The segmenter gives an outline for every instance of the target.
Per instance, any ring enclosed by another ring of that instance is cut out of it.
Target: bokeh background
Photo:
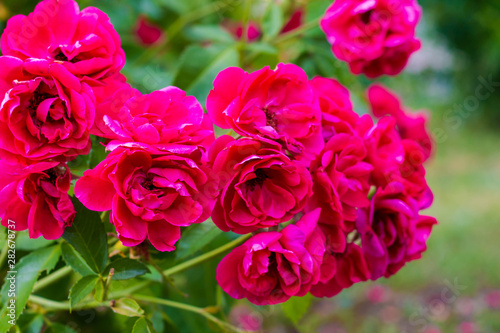
[[[424,47],[412,57],[407,69],[399,76],[378,80],[399,93],[410,110],[428,109],[432,117],[431,128],[437,142],[437,153],[428,166],[429,183],[435,194],[435,202],[427,214],[436,216],[440,223],[434,230],[422,260],[411,263],[390,279],[356,285],[332,299],[301,298],[283,306],[255,307],[248,303],[231,301],[214,286],[214,264],[208,264],[181,278],[181,288],[195,285],[187,301],[198,305],[223,304],[234,324],[247,329],[260,329],[266,332],[316,332],[320,333],[351,332],[450,332],[467,333],[500,332],[500,100],[500,2],[495,0],[419,0],[424,15],[417,31]],[[250,70],[284,61],[301,65],[311,77],[318,75],[336,78],[351,90],[357,112],[366,113],[364,90],[372,82],[363,77],[350,75],[345,64],[335,60],[321,31],[313,22],[320,17],[331,1],[258,0],[253,1],[231,0],[80,0],[80,7],[95,6],[106,12],[120,35],[127,55],[127,64],[123,72],[132,85],[146,93],[170,85],[175,85],[198,97],[203,105],[215,74],[227,66],[240,66]],[[90,317],[85,313],[59,314],[54,320],[73,323],[74,332],[130,332],[130,322],[105,310],[98,311]],[[151,318],[159,332],[205,332],[211,329],[203,319],[186,316],[169,316],[169,309],[156,307]],[[0,0],[0,33],[10,15],[30,13],[37,0]],[[142,18],[161,28],[164,34],[155,45],[140,43],[136,33],[137,25]],[[228,31],[241,21],[253,21],[263,34],[254,41],[240,40]],[[302,26],[287,34],[279,33],[297,7],[304,11]],[[45,290],[52,297],[64,297],[59,290]],[[488,92],[488,97],[477,95],[479,85],[482,93]],[[30,316],[25,326],[28,333]],[[166,267],[173,260],[162,262]],[[278,10],[268,10],[271,5]]]

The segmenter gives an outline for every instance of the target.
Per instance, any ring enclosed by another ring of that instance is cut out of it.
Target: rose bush
[[[316,34],[308,34],[309,4],[267,4],[264,9],[249,3],[242,17],[213,17],[196,26],[192,23],[217,8],[213,6],[170,5],[165,11],[177,19],[153,26],[165,12],[143,9],[141,2],[121,9],[120,19],[139,9],[148,13],[134,16],[123,41],[134,60],[126,65],[119,35],[104,12],[91,6],[81,11],[74,0],[42,0],[30,14],[11,17],[0,39],[0,168],[0,218],[10,240],[25,229],[29,238],[46,238],[23,248],[43,246],[11,266],[23,274],[19,290],[38,290],[75,271],[67,303],[22,293],[15,319],[27,304],[58,310],[79,310],[96,306],[112,308],[116,313],[138,318],[132,327],[133,333],[166,329],[162,320],[151,315],[159,304],[201,314],[225,331],[239,331],[219,313],[235,299],[245,298],[258,306],[297,301],[296,296],[332,297],[356,283],[395,275],[406,263],[420,258],[437,219],[421,213],[434,201],[424,170],[435,149],[425,113],[409,113],[396,95],[380,84],[348,84],[341,66],[330,67],[329,61],[314,61],[322,46],[315,38],[322,33],[315,22]],[[414,0],[392,1],[335,0],[320,23],[337,57],[348,62],[352,71],[371,77],[398,74],[420,44],[414,35],[421,9]],[[217,297],[217,306],[202,308],[176,302],[189,294],[202,304]],[[46,317],[40,322],[53,331],[64,331]],[[364,94],[371,114],[361,114]],[[42,282],[35,283],[42,271],[48,271]],[[4,327],[6,316],[0,316],[0,332]],[[193,11],[176,17],[187,6]],[[148,52],[136,54],[146,44]],[[135,293],[152,285],[156,289]],[[186,274],[175,281],[171,275]],[[204,262],[192,272],[184,272]],[[118,280],[137,279],[121,284]],[[49,274],[57,265],[58,273]]]

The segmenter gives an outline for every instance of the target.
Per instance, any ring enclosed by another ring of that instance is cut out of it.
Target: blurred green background
[[[232,302],[213,287],[215,263],[201,267],[179,282],[185,288],[199,280],[192,276],[203,276],[204,282],[189,292],[192,302],[208,306],[218,300],[232,309],[229,318],[235,325],[243,323],[246,328],[263,326],[264,332],[427,332],[500,332],[500,214],[499,210],[500,194],[500,93],[500,31],[498,25],[500,14],[500,1],[458,0],[452,1],[420,0],[424,15],[417,32],[423,43],[422,49],[413,55],[407,68],[400,76],[378,80],[400,94],[407,106],[412,110],[428,109],[432,115],[431,129],[437,141],[437,154],[428,164],[428,178],[435,195],[434,206],[426,213],[436,216],[440,224],[435,227],[423,259],[412,263],[391,279],[357,285],[332,299],[300,299],[289,303],[284,312],[281,306],[257,308],[245,302]],[[337,78],[351,90],[357,110],[362,113],[366,111],[364,91],[371,81],[350,74],[346,65],[335,60],[322,33],[314,23],[329,5],[330,1],[159,0],[79,0],[80,7],[95,6],[107,13],[120,35],[127,55],[127,64],[123,72],[133,86],[146,93],[169,85],[175,85],[198,97],[203,105],[216,73],[227,66],[239,66],[251,70],[267,65],[273,66],[282,61],[300,64],[311,77],[318,75]],[[93,314],[89,322],[86,314],[59,314],[52,320],[74,323],[76,332],[130,332],[130,322],[103,310]],[[192,320],[192,316],[169,317],[169,308],[152,308],[155,325],[166,332],[204,332],[209,329],[203,319]],[[133,28],[141,14],[166,32],[165,42],[150,46],[139,44]],[[264,33],[259,40],[251,42],[239,40],[221,27],[228,22],[254,21]],[[0,5],[0,33],[10,15],[32,12],[36,0],[1,0]],[[304,26],[286,34],[280,34],[281,29],[296,8],[304,8]],[[487,98],[477,98],[476,89],[485,80],[495,82],[488,86],[490,94]],[[296,324],[286,317],[287,307],[292,307],[296,313],[305,312]]]

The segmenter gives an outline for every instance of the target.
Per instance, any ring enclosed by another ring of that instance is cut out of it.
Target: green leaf
[[[238,66],[239,62],[239,56],[237,51],[234,46],[229,47],[218,45],[214,45],[207,47],[203,47],[194,45],[187,48],[183,53],[180,59],[173,85],[185,90],[188,94],[197,97],[199,101],[204,101],[212,87],[213,81],[219,72],[228,67],[233,66]]]
[[[196,41],[209,41],[227,43],[234,43],[235,41],[232,35],[228,31],[224,29],[220,26],[206,25],[197,25],[186,29],[186,34],[189,39]]]
[[[92,137],[92,146],[91,150],[89,154],[89,168],[92,169],[96,167],[100,162],[104,160],[107,154],[105,150],[105,146],[104,146],[100,143],[105,142],[105,139],[100,138],[96,137]]]
[[[135,323],[132,330],[132,333],[156,333],[152,325],[145,317],[140,317]]]
[[[129,279],[146,274],[151,272],[150,271],[147,266],[140,262],[139,261],[127,258],[119,258],[108,265],[104,271],[103,276],[107,276],[111,268],[114,268],[114,274],[112,278],[114,280],[124,280]]]
[[[95,290],[94,299],[98,302],[102,302],[104,299],[104,283],[102,279],[99,279],[96,284],[95,286]]]
[[[22,231],[20,232],[16,232],[16,250],[31,251],[41,248],[46,247],[54,243],[54,240],[47,240],[42,237],[37,238],[35,239],[29,238],[29,236],[28,231]]]
[[[25,306],[30,295],[34,285],[42,271],[50,272],[56,265],[61,255],[61,249],[59,245],[53,246],[37,250],[29,254],[22,258],[16,263],[14,272],[7,274],[0,292],[1,294],[2,309],[0,312],[0,332],[6,332],[10,327],[9,320],[18,318]],[[15,310],[12,314],[12,318],[7,315],[9,310],[7,307],[12,297],[11,284],[9,278],[15,276]]]
[[[39,333],[42,331],[42,327],[44,323],[43,315],[35,314],[37,315],[28,314],[24,314],[26,315],[21,316],[17,322],[16,324],[17,324],[21,332],[26,333]]]
[[[64,231],[63,238],[70,243],[86,262],[92,271],[96,273],[99,273],[103,271],[106,265],[108,257],[107,239],[103,224],[98,213],[87,209],[75,198],[73,198],[73,203],[77,212],[73,225]]]
[[[193,225],[188,228],[182,235],[181,240],[178,242],[176,250],[176,259],[179,261],[189,256],[202,249],[208,244],[216,237],[222,233],[220,229],[215,226],[211,219],[199,224]]]
[[[122,298],[114,302],[113,306],[111,308],[114,312],[125,316],[132,317],[138,317],[143,315],[144,311],[139,305],[136,301],[130,298]]]
[[[74,329],[62,324],[58,323],[51,323],[48,329],[48,332],[53,333],[77,333]]]
[[[75,283],[71,289],[69,294],[70,304],[70,311],[77,304],[92,292],[96,284],[96,281],[100,278],[96,275],[88,275],[90,276],[85,276]]]
[[[263,18],[262,27],[265,38],[268,40],[277,36],[281,30],[284,24],[284,17],[283,12],[281,7],[275,4],[271,3],[269,8],[266,12]]]
[[[287,316],[296,326],[300,320],[308,310],[312,302],[313,297],[310,293],[302,297],[294,297],[290,298],[287,302],[280,304],[286,316]]]
[[[278,54],[278,49],[272,45],[268,43],[264,42],[257,42],[246,45],[246,49],[261,54],[279,55]]]
[[[65,262],[71,267],[79,274],[82,276],[86,276],[88,275],[95,274],[80,254],[75,250],[73,246],[66,242],[61,243],[62,249],[62,256]]]

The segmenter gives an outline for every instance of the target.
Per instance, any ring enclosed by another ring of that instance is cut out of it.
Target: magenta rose
[[[67,71],[65,67],[58,63],[51,63],[46,60],[30,59],[25,61],[9,56],[2,56],[0,60],[0,95],[3,99],[0,108],[0,157],[14,163],[24,163],[28,160],[43,160],[53,158],[64,161],[89,152],[91,144],[90,139],[90,129],[94,123],[95,109],[95,99],[92,89]]]
[[[163,43],[165,40],[165,34],[162,28],[152,22],[145,16],[141,15],[137,20],[135,30],[135,34],[136,38],[141,45],[148,46],[155,45]]]
[[[379,188],[371,201],[370,207],[361,210],[356,223],[357,230],[360,236],[364,255],[370,267],[371,279],[375,280],[383,276],[388,277],[394,274],[408,262],[420,258],[422,253],[426,250],[426,242],[431,232],[433,225],[437,223],[436,218],[420,215],[417,202],[404,194],[404,185],[400,183],[392,183],[383,189]]]
[[[309,160],[320,153],[324,145],[321,133],[321,115],[317,95],[308,80],[305,72],[298,66],[291,64],[279,64],[274,71],[267,67],[250,74],[239,68],[233,67],[228,68],[219,73],[214,82],[214,88],[210,93],[207,100],[207,110],[214,124],[225,129],[231,128],[237,133],[244,136],[262,136],[280,142],[289,151],[300,159]]]
[[[353,284],[366,281],[370,278],[370,271],[366,260],[363,255],[362,249],[357,245],[353,243],[348,243],[344,253],[335,254],[336,268],[335,273],[332,278],[326,281],[322,281],[311,287],[311,294],[317,297],[332,297],[338,294],[344,289],[351,287]]]
[[[15,226],[13,230],[20,231],[28,229],[30,238],[37,238],[41,236],[46,239],[56,239],[61,237],[66,227],[72,225],[76,212],[70,197],[67,193],[70,187],[70,172],[66,164],[57,162],[40,162],[24,167],[1,164],[2,174],[0,178],[0,212],[1,224],[6,227]],[[9,220],[14,222],[9,225]]]
[[[136,148],[117,147],[99,164],[94,169],[85,171],[82,178],[77,181],[75,188],[75,195],[89,209],[97,211],[111,210],[110,221],[115,226],[119,238],[125,246],[135,246],[148,239],[154,247],[160,251],[171,251],[175,249],[175,244],[180,237],[180,227],[188,226],[193,223],[201,223],[210,216],[217,194],[217,183],[210,169],[201,164],[202,152],[196,147],[173,147],[163,151],[135,144]]]
[[[350,96],[349,91],[336,80],[320,77],[316,77],[311,81],[311,84],[318,94],[322,118],[322,135],[325,142],[326,142],[334,135],[341,133],[353,134],[355,130],[359,118],[358,114],[354,112]]]
[[[272,227],[291,219],[304,208],[306,201],[310,197],[312,189],[311,177],[308,170],[300,163],[292,160],[282,152],[280,145],[270,141],[243,138],[236,140],[228,136],[222,136],[216,140],[210,151],[210,157],[214,171],[220,178],[219,188],[221,192],[216,203],[212,216],[214,222],[222,231],[231,231],[241,234],[252,232],[260,228]]]
[[[369,202],[367,196],[370,189],[369,180],[373,167],[368,163],[364,162],[367,152],[363,140],[358,136],[341,133],[331,137],[320,156],[311,165],[311,172],[313,180],[313,195],[308,205],[308,209],[322,207],[320,223],[340,226],[345,231],[352,229],[351,223],[357,219],[357,208],[368,206]]]
[[[380,118],[386,115],[390,115],[395,118],[398,131],[402,139],[413,140],[421,146],[424,156],[426,161],[432,154],[434,150],[433,140],[428,128],[429,117],[427,112],[412,113],[405,111],[404,107],[401,103],[397,95],[381,85],[372,85],[368,90],[368,97],[372,112],[376,117]]]
[[[363,115],[358,123],[357,131],[364,140],[367,151],[367,155],[365,161],[373,166],[373,171],[371,175],[371,184],[377,186],[385,186],[390,183],[395,175],[399,175],[401,165],[403,164],[405,157],[405,151],[400,136],[395,127],[396,122],[394,117],[385,117],[381,119],[374,125],[373,120],[369,115]]]
[[[311,286],[317,283],[320,277],[320,268],[325,249],[324,244],[324,237],[317,227],[316,223],[320,212],[317,210],[303,216],[301,220],[294,225],[289,225],[279,232],[264,232],[256,234],[242,245],[234,249],[222,259],[217,268],[216,279],[221,288],[232,297],[236,299],[246,298],[251,302],[258,305],[276,304],[284,302],[292,296],[303,296],[310,290]]]
[[[336,0],[327,10],[320,23],[322,29],[325,33],[335,55],[338,59],[348,62],[351,70],[354,74],[364,73],[368,77],[373,78],[383,75],[398,75],[406,65],[411,54],[420,48],[420,42],[415,36],[415,30],[421,14],[421,9],[416,0],[402,0],[398,1],[390,0]]]
[[[214,134],[213,125],[200,104],[195,97],[186,95],[184,91],[172,86],[153,92],[147,95],[143,95],[136,90],[115,82],[114,86],[118,88],[112,96],[98,106],[96,124],[94,133],[118,142],[138,142],[153,145],[164,145],[174,143],[178,144],[199,145],[208,148],[214,140]]]
[[[77,2],[73,0],[44,0],[37,5],[34,11],[27,16],[23,15],[14,16],[7,22],[7,26],[1,37],[0,44],[3,54],[17,57],[21,59],[36,58],[61,64],[70,72],[76,76],[100,79],[113,74],[119,72],[125,63],[125,55],[121,47],[120,38],[110,22],[108,16],[97,8],[89,7],[80,11]]]

